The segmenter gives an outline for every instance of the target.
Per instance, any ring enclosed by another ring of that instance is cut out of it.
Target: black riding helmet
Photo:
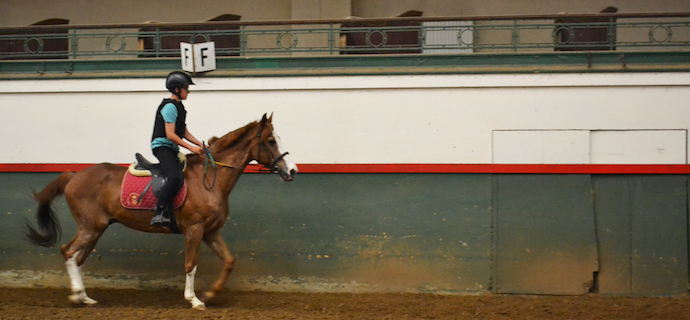
[[[194,84],[189,76],[182,72],[176,71],[171,73],[167,76],[166,83],[166,88],[175,95],[179,94],[175,92],[175,88],[179,88]]]

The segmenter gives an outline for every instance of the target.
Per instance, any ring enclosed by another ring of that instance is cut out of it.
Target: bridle
[[[209,191],[215,186],[216,178],[216,165],[222,166],[228,168],[239,169],[243,170],[246,168],[223,163],[214,160],[210,151],[203,142],[204,147],[203,148],[205,155],[200,156],[205,159],[203,180],[203,184],[207,191]],[[270,172],[275,174],[279,174],[279,168],[275,165],[286,156],[290,152],[285,152],[272,160],[269,166],[258,163],[262,165],[258,172]],[[261,152],[263,148],[265,154],[270,157],[270,153],[264,142],[261,138],[263,133],[259,129],[257,136],[260,142],[258,146],[257,155],[257,161],[261,156]],[[213,181],[210,187],[206,185],[206,179],[209,162],[213,170]]]
[[[289,154],[289,152],[284,152],[284,153],[280,155],[273,160],[270,165],[266,166],[267,165],[261,165],[264,167],[259,170],[266,168],[264,169],[266,169],[275,174],[279,173],[279,169],[276,165],[279,161],[283,159],[285,156]],[[270,152],[265,151],[268,149],[265,145],[265,142],[262,141],[263,142],[259,144],[258,151],[257,159],[259,159],[261,155],[262,146],[266,155],[270,157]],[[261,131],[259,131],[257,135],[257,136],[261,142],[261,132]]]

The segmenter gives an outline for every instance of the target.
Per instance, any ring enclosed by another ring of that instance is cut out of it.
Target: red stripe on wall
[[[576,164],[302,164],[298,166],[301,173],[495,173],[540,174],[690,174],[690,165],[608,165]]]
[[[616,164],[607,165],[595,164],[299,164],[300,173],[502,173],[525,174],[690,174],[690,165],[638,165]],[[12,164],[0,164],[0,172],[49,172],[78,171],[94,164]],[[244,172],[253,173],[259,172],[260,167],[256,165],[249,165]],[[119,164],[125,166],[129,164]]]
[[[17,164],[11,163],[13,164],[0,164],[0,172],[51,172],[74,171],[78,171],[94,164]]]
[[[75,172],[96,164],[32,164],[14,164],[16,163],[6,164],[0,163],[0,172],[56,172],[71,171]],[[267,172],[267,170],[258,165],[250,165],[246,167],[245,172],[252,173]],[[130,164],[116,164],[127,168]]]

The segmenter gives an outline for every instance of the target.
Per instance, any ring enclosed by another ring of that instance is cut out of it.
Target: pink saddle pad
[[[132,175],[127,171],[124,176],[121,191],[121,203],[125,208],[132,209],[154,210],[157,203],[157,200],[150,187],[143,196],[142,193],[147,184],[151,181],[152,177],[140,177]],[[175,209],[179,208],[185,200],[187,188],[185,182],[174,199],[173,204]]]

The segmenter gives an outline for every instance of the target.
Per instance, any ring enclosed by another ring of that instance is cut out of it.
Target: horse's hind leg
[[[214,253],[216,253],[223,263],[223,267],[219,276],[212,286],[210,291],[207,291],[204,295],[203,300],[207,302],[216,297],[216,296],[223,288],[227,280],[230,273],[234,268],[234,260],[219,232],[212,233],[204,238],[205,243],[211,248]]]
[[[88,297],[85,291],[81,270],[85,261],[94,248],[98,240],[108,226],[106,225],[95,228],[91,228],[88,230],[80,225],[75,236],[67,245],[63,245],[62,252],[65,259],[65,263],[68,274],[70,278],[71,290],[72,294],[68,298],[74,303],[91,305],[98,302]]]

